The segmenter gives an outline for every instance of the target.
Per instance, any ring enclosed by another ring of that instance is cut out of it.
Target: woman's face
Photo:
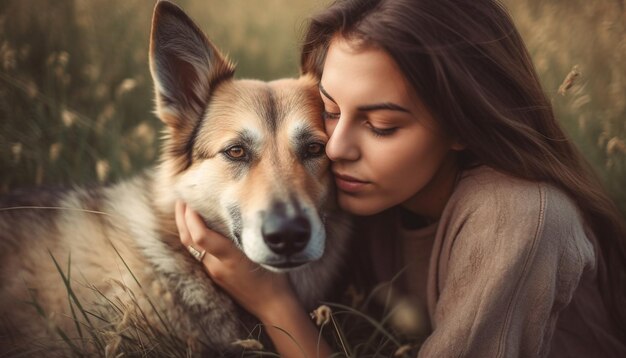
[[[459,145],[442,133],[436,123],[407,82],[393,59],[383,50],[373,47],[358,47],[351,41],[335,36],[328,51],[320,84],[320,93],[324,102],[326,131],[330,137],[325,151],[332,162],[332,170],[336,178],[339,204],[346,211],[359,215],[371,215],[398,204],[404,204],[419,214],[434,216],[426,206],[444,206],[448,196],[438,183],[453,182],[456,171],[455,167],[448,164],[456,158],[451,151],[461,149]]]

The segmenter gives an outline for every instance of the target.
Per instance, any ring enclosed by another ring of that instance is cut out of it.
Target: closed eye
[[[381,128],[373,126],[373,125],[368,122],[367,125],[372,133],[376,136],[379,137],[389,136],[395,133],[399,128],[400,127]]]
[[[322,114],[323,119],[326,120],[335,120],[340,118],[340,113],[336,113],[330,112],[324,110]]]

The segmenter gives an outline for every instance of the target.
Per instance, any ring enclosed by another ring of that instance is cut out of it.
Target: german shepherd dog
[[[111,186],[10,194],[0,200],[0,356],[31,352],[45,347],[47,355],[104,352],[114,355],[132,344],[145,350],[134,354],[151,355],[162,350],[167,356],[199,355],[230,355],[238,350],[231,342],[248,337],[256,321],[211,281],[203,268],[180,243],[174,218],[175,200],[182,199],[202,216],[208,226],[233,240],[248,258],[269,270],[286,272],[303,305],[312,309],[327,294],[341,264],[347,238],[346,217],[337,210],[328,159],[324,156],[325,135],[322,119],[322,107],[315,80],[305,77],[267,82],[233,79],[234,68],[180,8],[163,0],[155,6],[150,41],[150,66],[156,94],[156,113],[166,126],[159,165],[143,174]],[[167,342],[179,342],[187,351],[173,352]]]

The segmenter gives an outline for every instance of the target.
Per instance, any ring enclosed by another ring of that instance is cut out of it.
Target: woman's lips
[[[369,182],[363,181],[347,175],[343,175],[338,173],[334,173],[336,185],[342,191],[349,193],[355,193],[363,189]]]

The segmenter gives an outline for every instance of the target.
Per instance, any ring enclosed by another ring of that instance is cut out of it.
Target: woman
[[[375,253],[361,269],[370,270],[377,280],[386,280],[395,272],[389,268],[407,268],[401,290],[418,302],[426,303],[431,322],[429,335],[418,354],[425,357],[558,356],[626,356],[625,302],[626,230],[623,220],[580,155],[558,125],[522,41],[506,11],[494,0],[350,0],[335,2],[311,20],[302,50],[302,70],[319,78],[329,140],[326,147],[338,189],[338,201],[344,210],[365,218],[355,239]],[[318,334],[282,276],[251,269],[253,264],[241,265],[242,255],[224,238],[205,228],[196,214],[178,202],[177,215],[182,242],[208,250],[204,263],[209,274],[235,299],[268,326],[281,326],[299,342],[299,347],[278,329],[268,331],[279,352],[285,356],[316,355]],[[319,348],[321,356],[329,355],[330,349],[323,341]],[[251,285],[235,284],[244,280]]]

